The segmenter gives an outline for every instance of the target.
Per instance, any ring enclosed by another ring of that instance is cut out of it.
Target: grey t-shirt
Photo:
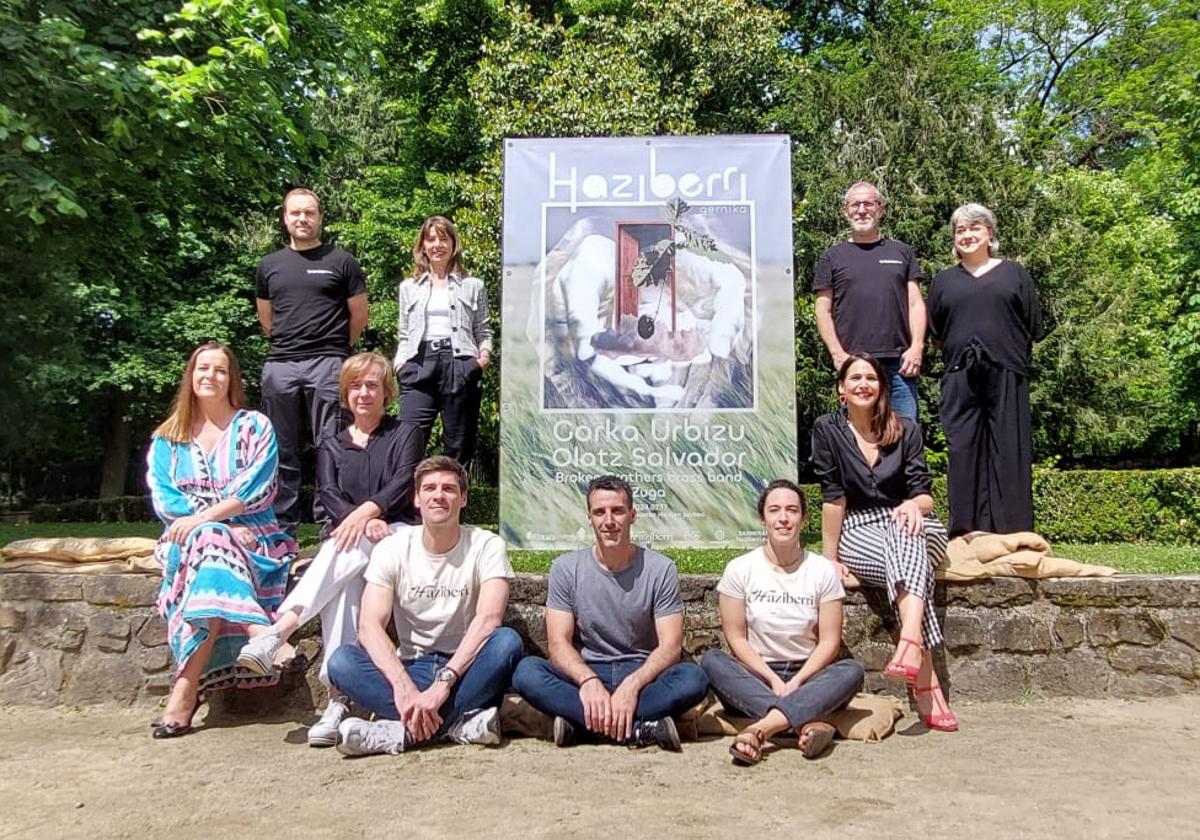
[[[638,547],[630,567],[616,574],[611,573],[596,560],[591,546],[558,557],[553,563],[549,577],[547,607],[575,614],[574,644],[586,662],[611,662],[646,658],[658,644],[655,619],[683,612],[677,568],[670,559],[649,549]]]

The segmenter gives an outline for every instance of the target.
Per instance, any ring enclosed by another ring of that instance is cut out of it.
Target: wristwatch
[[[448,667],[442,667],[435,672],[435,681],[446,683],[448,688],[453,688],[457,682],[459,678],[458,674],[452,669]]]

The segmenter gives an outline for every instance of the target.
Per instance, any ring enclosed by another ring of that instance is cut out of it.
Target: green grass
[[[1200,544],[1178,545],[1115,543],[1059,543],[1054,546],[1056,555],[1086,563],[1111,566],[1124,573],[1200,573]],[[72,536],[106,538],[136,536],[155,538],[162,532],[159,523],[27,523],[23,524],[0,524],[0,546],[19,539]],[[719,574],[728,560],[740,553],[742,549],[669,549],[665,553],[674,559],[682,573]],[[514,550],[509,554],[515,570],[519,572],[545,573],[559,552]],[[299,534],[301,545],[315,545],[317,538],[317,525],[301,525]]]

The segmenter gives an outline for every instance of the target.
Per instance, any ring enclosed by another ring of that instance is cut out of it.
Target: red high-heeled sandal
[[[899,661],[912,646],[923,651],[921,641],[900,637],[900,648],[897,653],[897,658],[889,662],[882,671],[885,678],[904,681],[907,685],[915,685],[920,672],[920,666],[906,665]]]
[[[939,698],[934,696],[934,713],[929,715],[919,715],[920,719],[929,729],[946,732],[954,732],[958,730],[958,721],[943,697]],[[915,688],[913,694],[927,693],[931,694],[936,691],[940,691],[940,685],[921,688]],[[938,711],[939,707],[943,710]]]

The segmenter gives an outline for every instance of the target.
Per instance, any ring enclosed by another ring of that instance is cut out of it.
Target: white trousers
[[[364,537],[357,546],[339,552],[333,539],[325,541],[297,584],[281,605],[280,612],[299,610],[299,628],[318,615],[321,619],[323,654],[319,677],[321,682],[328,686],[327,662],[333,651],[343,645],[356,643],[361,598],[365,590],[364,573],[375,544]],[[405,526],[398,523],[389,526],[391,534]]]

